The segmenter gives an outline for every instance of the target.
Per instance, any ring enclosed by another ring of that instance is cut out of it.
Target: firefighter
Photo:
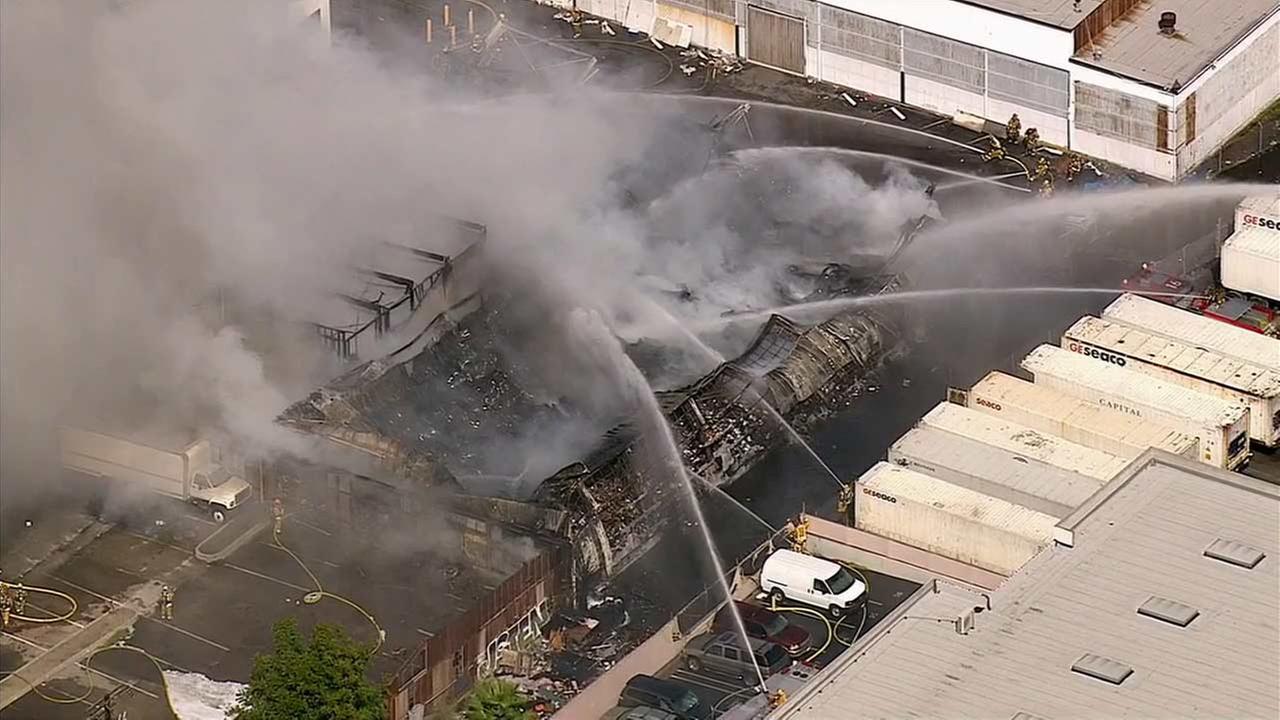
[[[272,501],[271,513],[273,521],[273,536],[277,541],[282,529],[283,520],[285,516],[284,506],[281,498],[277,496]]]
[[[794,524],[790,535],[791,549],[796,552],[802,553],[806,552],[808,522],[804,520],[799,520]]]
[[[479,54],[483,52],[484,48],[483,38],[478,34],[473,36],[471,43],[471,49],[473,53]]]
[[[930,183],[925,190],[925,194],[927,198],[932,198],[936,190],[936,183]]]
[[[27,591],[24,586],[20,581],[14,588],[12,595],[12,609],[15,614],[22,615],[25,610],[25,604],[27,600]]]
[[[161,619],[166,620],[173,620],[174,590],[167,585],[163,585],[161,591],[159,604],[160,608]]]
[[[990,162],[991,161],[1000,160],[1005,158],[1005,151],[998,139],[992,137],[992,146],[983,156],[984,161]]]
[[[775,709],[785,704],[788,698],[784,690],[780,689],[768,696],[770,709]]]
[[[1031,153],[1035,152],[1040,147],[1040,140],[1038,132],[1036,128],[1028,128],[1024,135],[1024,145],[1026,152]]]
[[[1068,156],[1066,175],[1067,182],[1074,182],[1075,177],[1079,175],[1085,169],[1085,162],[1083,156],[1073,153]]]
[[[1019,142],[1021,134],[1021,120],[1015,112],[1010,118],[1006,125],[1006,141],[1011,144]]]
[[[1051,171],[1048,161],[1042,156],[1037,158],[1035,170],[1032,180],[1035,181],[1049,177]]]
[[[837,510],[840,515],[845,518],[848,524],[852,525],[852,515],[854,504],[854,487],[852,483],[841,484],[837,499]]]
[[[1047,199],[1053,196],[1053,185],[1051,177],[1045,177],[1040,186],[1039,185],[1038,194],[1043,198]]]
[[[583,13],[575,7],[570,12],[569,22],[573,30],[573,38],[580,38],[582,34],[583,20]]]
[[[0,627],[9,627],[12,608],[12,599],[7,591],[0,592]]]

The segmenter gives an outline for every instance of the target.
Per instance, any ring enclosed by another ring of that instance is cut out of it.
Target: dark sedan
[[[790,622],[784,615],[759,606],[740,601],[734,601],[734,605],[740,614],[748,636],[778,644],[792,657],[804,654],[811,648],[811,635],[806,629]],[[727,604],[716,616],[714,626],[717,631],[737,631],[731,615],[731,608]]]

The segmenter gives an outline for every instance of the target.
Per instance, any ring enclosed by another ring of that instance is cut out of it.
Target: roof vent
[[[1046,720],[1045,718],[1022,711],[1020,711],[1013,715],[1010,720]]]
[[[1265,558],[1265,554],[1256,548],[1236,542],[1219,538],[1204,550],[1204,555],[1211,558],[1247,569],[1253,569]]]
[[[1072,671],[1117,685],[1123,683],[1133,672],[1132,668],[1124,664],[1108,658],[1092,654],[1085,654],[1072,665]]]
[[[1152,596],[1138,608],[1137,612],[1142,615],[1183,627],[1187,626],[1198,617],[1199,611],[1192,607],[1175,601],[1155,596]]]
[[[1166,11],[1161,13],[1158,23],[1158,27],[1161,34],[1168,36],[1176,34],[1176,21],[1177,17],[1175,12]]]

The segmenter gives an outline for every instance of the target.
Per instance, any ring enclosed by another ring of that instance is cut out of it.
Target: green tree
[[[520,693],[516,686],[511,683],[496,679],[488,679],[479,681],[461,704],[459,709],[462,720],[533,720],[535,716],[529,708],[529,703]]]
[[[273,627],[273,652],[257,656],[248,686],[240,692],[229,716],[237,720],[382,720],[386,714],[383,692],[365,678],[369,662],[369,649],[351,640],[339,626],[317,625],[309,641],[300,630],[295,619],[286,617]]]

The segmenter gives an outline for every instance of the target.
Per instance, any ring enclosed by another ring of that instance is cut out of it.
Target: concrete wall
[[[903,100],[908,104],[934,111],[946,115],[954,115],[960,112],[986,117],[986,103],[983,95],[959,88],[937,81],[908,74],[905,81],[905,96]]]
[[[987,590],[996,588],[1005,580],[1004,576],[877,535],[806,514],[805,519],[809,524],[806,548],[815,555],[850,562],[860,567],[922,583],[941,577],[956,582]]]
[[[330,0],[290,0],[289,10],[292,15],[305,20],[312,17],[316,12],[320,12],[319,19],[320,23],[326,33],[331,33]]]
[[[814,59],[810,64],[809,71],[824,80],[877,95],[900,100],[901,90],[900,73],[882,66],[828,51],[811,49]]]
[[[658,3],[656,3],[656,17],[692,26],[692,44],[732,54],[736,53],[736,27],[734,23],[720,18],[710,17],[694,10]]]
[[[1042,111],[987,96],[985,117],[999,123],[1007,122],[1013,113],[1018,113],[1023,129],[1035,127],[1043,141],[1055,145],[1066,147],[1070,145],[1068,118],[1057,116]]]
[[[1219,63],[1216,70],[1179,95],[1177,112],[1172,115],[1178,120],[1178,144],[1177,163],[1179,174],[1187,173],[1215,151],[1270,104],[1280,98],[1280,15],[1273,15],[1269,21],[1261,25]],[[1195,136],[1188,142],[1187,114],[1190,105],[1195,107]]]

